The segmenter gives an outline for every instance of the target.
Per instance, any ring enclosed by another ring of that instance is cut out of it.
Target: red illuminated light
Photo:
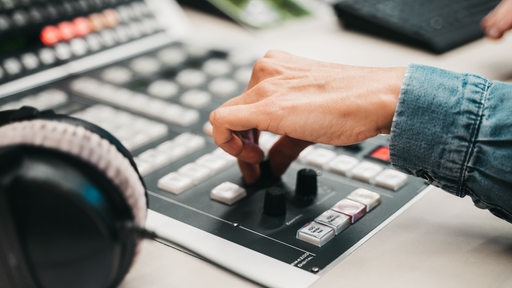
[[[390,154],[389,147],[385,146],[381,146],[377,148],[370,153],[370,157],[386,162],[390,163]]]
[[[88,35],[91,31],[91,26],[90,22],[87,18],[83,17],[78,17],[72,21],[72,23],[74,30],[74,34],[78,37],[82,37]]]
[[[55,25],[50,25],[43,28],[40,34],[40,41],[46,46],[53,46],[60,42],[71,40],[78,37],[84,37],[93,32],[97,32],[107,28],[112,28],[117,26],[120,22],[119,14],[114,9],[107,9],[100,13],[94,13],[86,17],[80,17],[76,18],[71,21],[65,21]]]
[[[65,41],[67,41],[73,39],[75,36],[74,26],[69,22],[65,21],[58,24],[58,26],[57,26],[60,32],[61,39]]]
[[[54,26],[47,26],[41,31],[40,38],[41,40],[44,45],[48,46],[52,46],[59,42],[61,40],[60,37],[60,33],[58,28]]]

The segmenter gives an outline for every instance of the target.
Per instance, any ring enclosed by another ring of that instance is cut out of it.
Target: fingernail
[[[496,38],[500,37],[501,34],[500,34],[499,30],[498,30],[494,28],[491,28],[486,30],[486,33],[489,37]]]

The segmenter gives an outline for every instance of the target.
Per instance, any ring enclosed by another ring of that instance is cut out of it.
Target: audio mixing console
[[[243,90],[249,79],[255,58],[240,53],[199,47],[178,42],[166,34],[144,1],[119,1],[81,7],[79,3],[98,3],[102,1],[54,1],[82,11],[36,25],[28,17],[21,28],[36,32],[32,42],[17,38],[10,34],[11,44],[2,43],[0,49],[0,83],[0,111],[27,105],[43,109],[51,109],[96,123],[111,132],[131,151],[147,186],[150,211],[148,225],[183,242],[195,243],[193,247],[209,249],[222,265],[266,286],[298,287],[310,285],[331,264],[347,255],[389,221],[427,187],[423,180],[406,175],[393,169],[389,162],[388,137],[381,135],[356,145],[337,147],[317,144],[307,148],[280,179],[264,177],[255,185],[244,185],[235,159],[216,147],[210,136],[208,117],[211,110]],[[0,15],[0,34],[3,18],[14,26],[17,19],[12,11],[28,14],[32,11],[25,7],[10,7],[10,13]],[[277,135],[262,132],[260,144],[266,152],[277,139]],[[46,3],[35,1],[45,16]],[[229,253],[241,253],[234,259]]]

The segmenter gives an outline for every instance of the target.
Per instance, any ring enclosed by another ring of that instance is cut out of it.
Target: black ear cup
[[[2,247],[15,247],[23,273],[15,273],[8,259],[0,259],[0,265],[7,264],[11,270],[9,277],[19,282],[29,275],[34,286],[25,287],[112,287],[120,282],[129,269],[137,252],[138,243],[137,236],[125,229],[127,223],[144,226],[147,207],[144,185],[129,152],[112,136],[104,130],[85,121],[64,116],[45,113],[39,117],[30,116],[31,120],[19,120],[0,127],[0,200],[9,216],[0,220],[2,227],[10,237],[0,236]]]

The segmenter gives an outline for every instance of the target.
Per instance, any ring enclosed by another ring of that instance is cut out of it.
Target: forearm
[[[460,74],[426,66],[411,65],[404,80],[391,131],[391,160],[396,167],[412,174],[428,179],[433,184],[461,197],[470,195],[478,207],[487,209],[512,223],[512,152],[512,119],[510,110],[512,106],[512,86],[498,82],[492,82],[474,75]]]

